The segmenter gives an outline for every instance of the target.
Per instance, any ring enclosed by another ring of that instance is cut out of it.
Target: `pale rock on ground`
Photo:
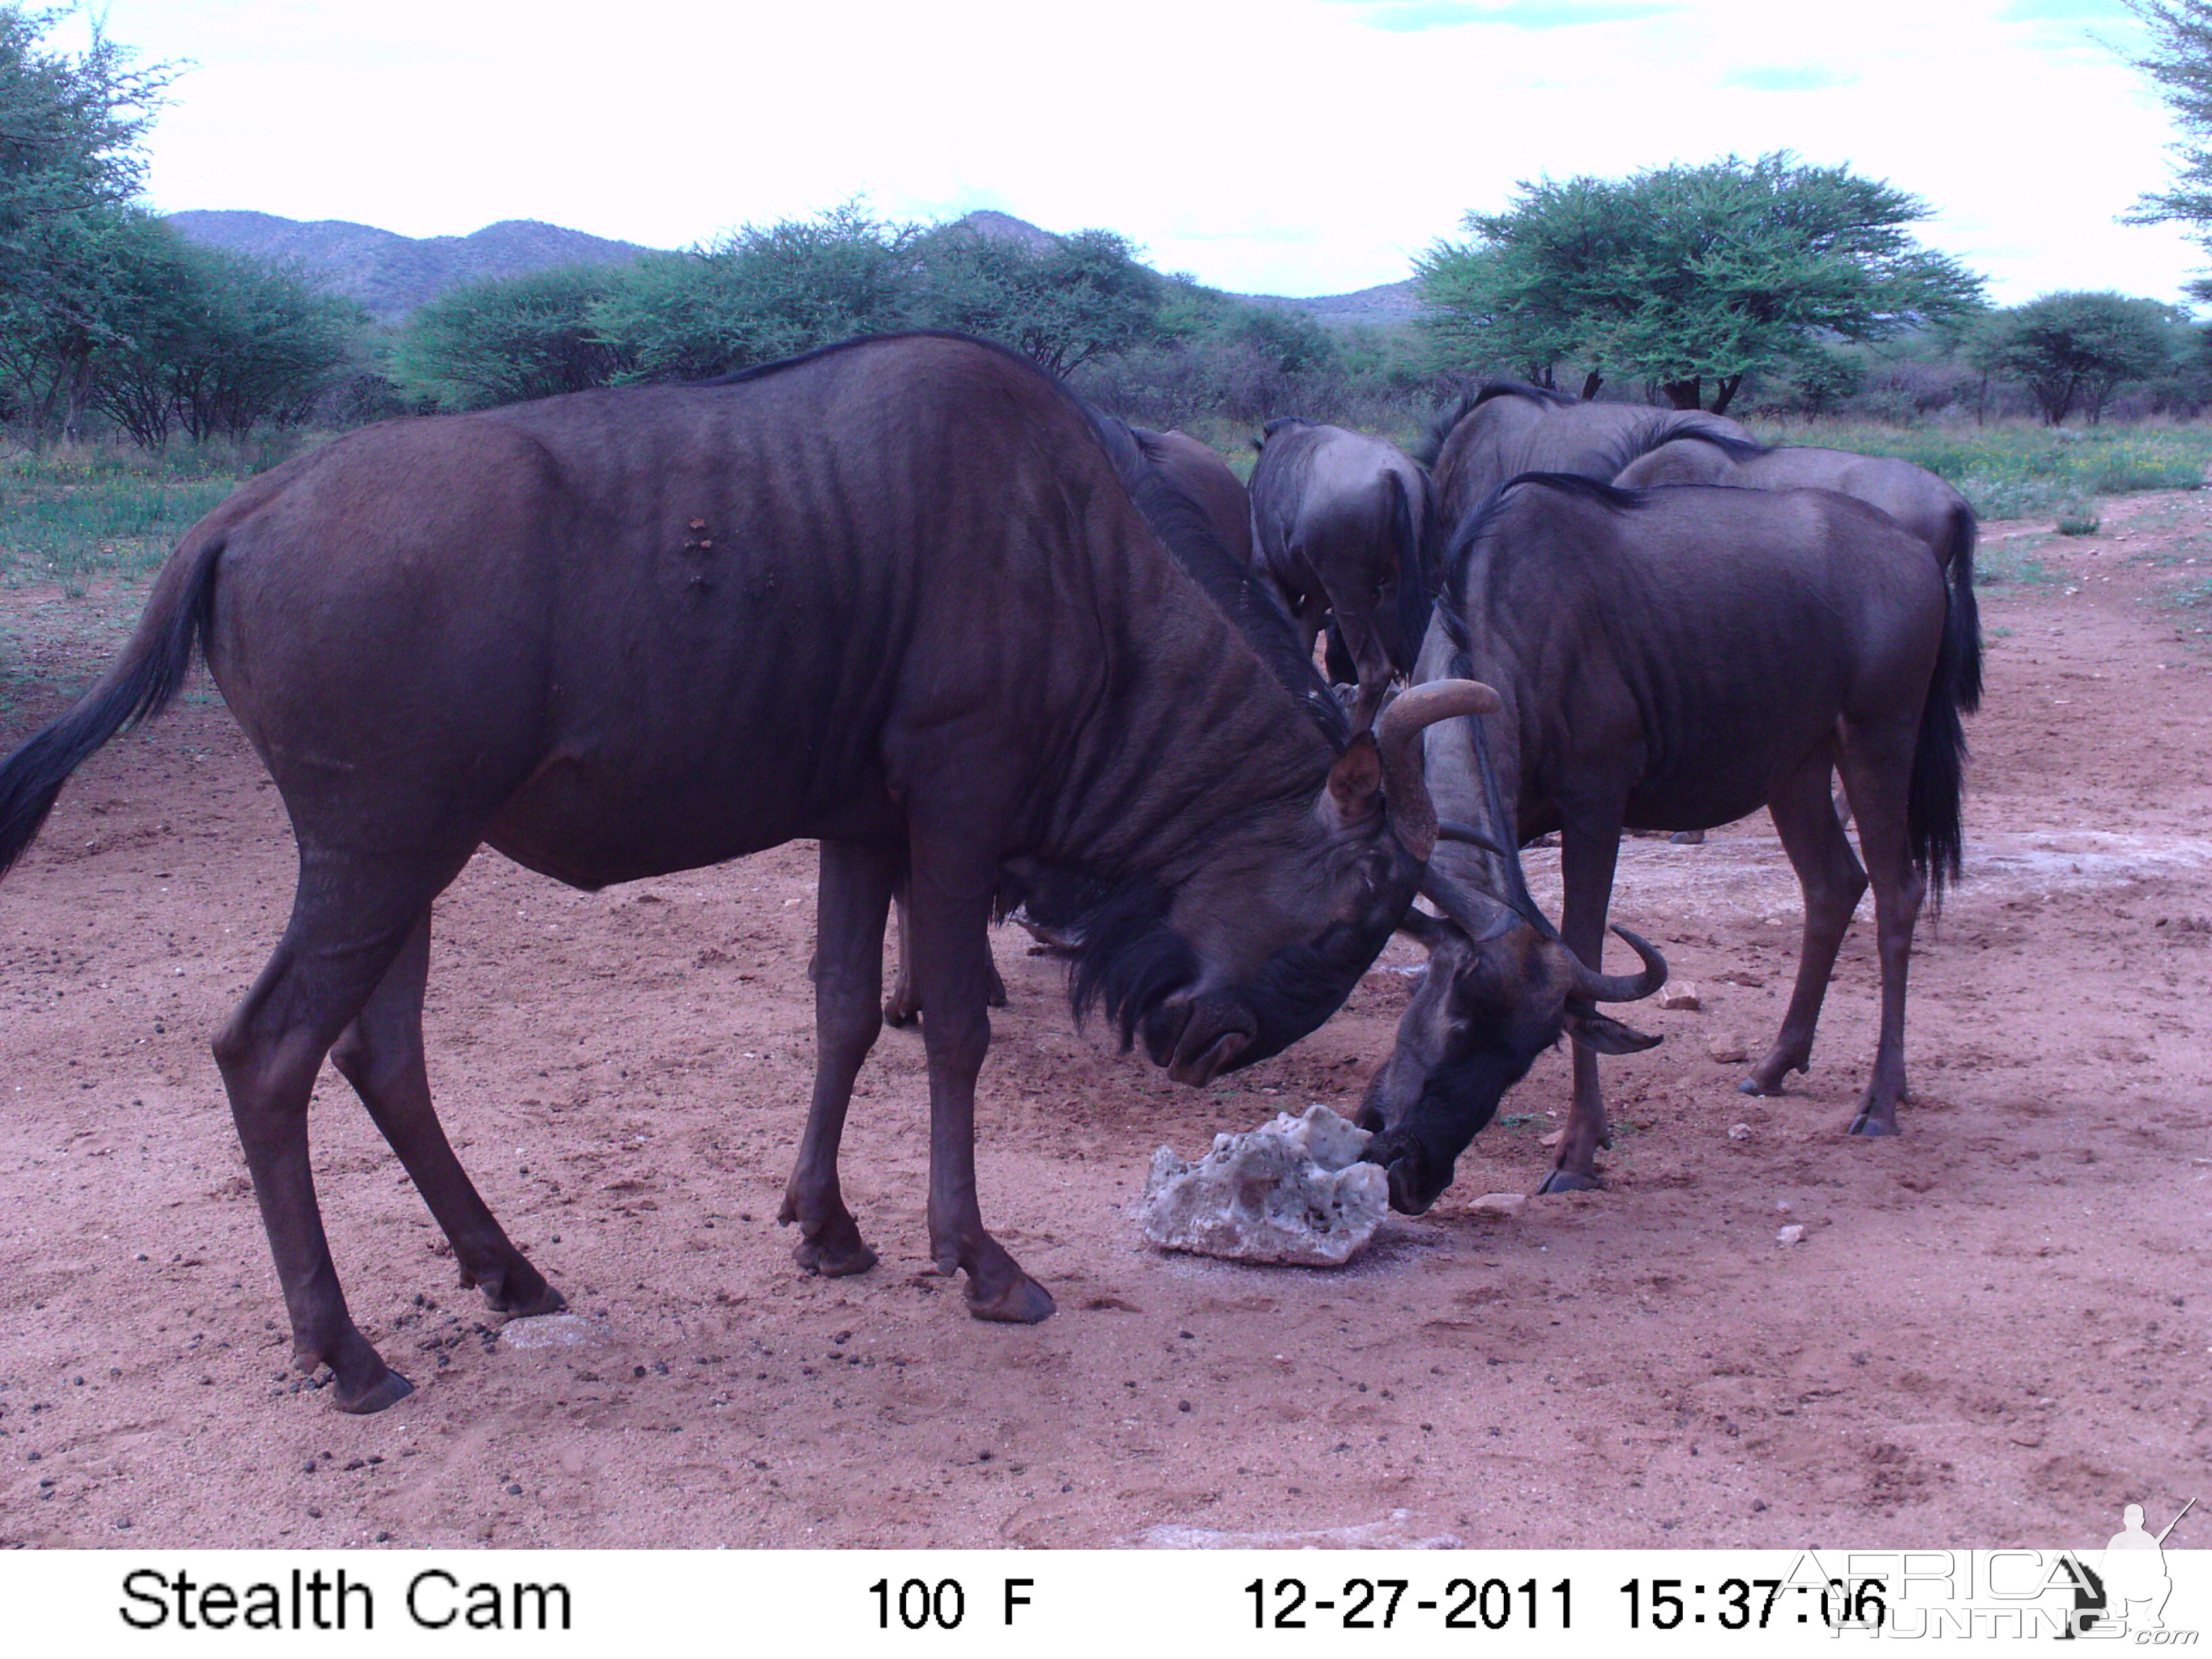
[[[1298,1118],[1285,1113],[1253,1132],[1216,1135],[1212,1148],[1194,1164],[1183,1161],[1164,1145],[1156,1152],[1136,1217],[1146,1238],[1158,1247],[1235,1260],[1293,1265],[1340,1266],[1368,1243],[1388,1210],[1388,1178],[1382,1167],[1357,1161],[1370,1135],[1317,1103]]]

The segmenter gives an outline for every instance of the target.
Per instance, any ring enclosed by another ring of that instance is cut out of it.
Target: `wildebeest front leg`
[[[817,940],[812,970],[816,986],[817,1059],[813,1093],[806,1124],[779,1218],[785,1224],[799,1223],[802,1236],[793,1254],[799,1266],[830,1277],[856,1273],[872,1267],[878,1258],[865,1243],[842,1196],[836,1165],[842,1132],[857,1073],[881,1028],[877,1001],[881,994],[883,935],[897,873],[898,854],[888,847],[825,840],[821,845],[817,898]]]
[[[1826,749],[1800,769],[1770,800],[1770,812],[1784,849],[1800,881],[1804,917],[1797,975],[1790,1006],[1771,1048],[1739,1086],[1747,1095],[1782,1093],[1787,1073],[1808,1070],[1815,1029],[1838,949],[1867,884],[1866,874],[1852,852],[1828,794],[1832,760]]]
[[[915,968],[920,987],[931,1097],[931,1162],[928,1224],[932,1256],[941,1273],[966,1270],[969,1308],[977,1319],[1036,1323],[1055,1310],[1052,1296],[1027,1275],[983,1226],[976,1190],[974,1146],[974,1091],[990,1036],[985,995],[990,963],[988,927],[997,872],[994,861],[979,860],[960,843],[936,848],[917,833],[909,892],[914,915]]]
[[[1560,935],[1565,943],[1587,967],[1601,970],[1607,914],[1618,855],[1620,824],[1619,815],[1601,813],[1586,819],[1570,819],[1562,834],[1563,907]],[[1612,1144],[1600,1082],[1595,1052],[1577,1042],[1571,1042],[1574,1095],[1553,1168],[1538,1190],[1544,1194],[1602,1188],[1595,1164],[1597,1151]]]
[[[512,1243],[468,1177],[442,1130],[432,1103],[422,1041],[422,1014],[430,953],[430,915],[427,908],[365,1006],[331,1051],[333,1064],[356,1091],[452,1243],[464,1286],[480,1287],[495,1309],[515,1315],[548,1314],[564,1306],[563,1299]]]

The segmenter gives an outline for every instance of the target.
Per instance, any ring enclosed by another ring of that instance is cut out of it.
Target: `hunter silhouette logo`
[[[2092,1632],[2100,1637],[2165,1631],[2162,1613],[2172,1586],[2163,1557],[2163,1543],[2196,1504],[2191,1497],[2161,1532],[2154,1536],[2145,1529],[2142,1506],[2130,1503],[2122,1510],[2123,1529],[2111,1538],[2095,1570],[2077,1557],[2069,1556],[2063,1563],[2075,1583],[2073,1618],[2063,1640]]]

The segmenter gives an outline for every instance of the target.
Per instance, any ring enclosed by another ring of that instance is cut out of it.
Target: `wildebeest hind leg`
[[[1866,737],[1846,748],[1843,759],[1844,781],[1856,811],[1861,845],[1874,891],[1881,982],[1881,1034],[1868,1083],[1848,1132],[1857,1136],[1897,1134],[1896,1108],[1907,1093],[1904,1046],[1907,979],[1912,938],[1927,885],[1923,876],[1912,867],[1908,849],[1907,800],[1915,733],[1900,720],[1893,732]]]
[[[940,1272],[966,1271],[969,1308],[977,1319],[1022,1323],[1040,1322],[1055,1310],[1053,1297],[1028,1275],[983,1226],[976,1188],[974,1147],[974,1091],[990,1036],[984,995],[989,965],[988,921],[999,873],[994,861],[976,859],[965,836],[936,846],[918,831],[909,893],[914,909],[916,976],[921,986],[931,1097],[931,1160],[928,1223],[932,1257]]]
[[[367,1004],[331,1050],[332,1063],[356,1091],[453,1245],[463,1285],[480,1288],[495,1308],[516,1316],[558,1311],[564,1300],[510,1241],[471,1182],[445,1135],[432,1103],[422,1040],[422,1015],[430,952],[430,914],[427,908]]]
[[[307,1108],[317,1074],[333,1042],[361,1012],[407,943],[429,902],[467,860],[467,848],[447,859],[397,857],[374,860],[303,848],[300,883],[288,929],[259,977],[214,1042],[290,1318],[295,1364],[307,1370],[325,1363],[333,1370],[333,1401],[342,1411],[375,1412],[406,1395],[412,1385],[389,1367],[351,1322],[328,1245],[314,1192],[307,1138]]]
[[[879,1031],[883,936],[897,876],[898,857],[891,848],[826,840],[821,844],[817,901],[817,940],[814,964],[817,1050],[813,1091],[808,1118],[779,1218],[802,1229],[793,1259],[807,1270],[830,1276],[859,1273],[876,1265],[877,1255],[862,1240],[856,1222],[842,1200],[837,1170],[838,1148],[855,1078]]]
[[[1829,793],[1831,756],[1825,748],[1789,779],[1768,804],[1779,837],[1800,882],[1804,918],[1797,974],[1790,1003],[1771,1048],[1739,1086],[1747,1094],[1780,1094],[1788,1072],[1804,1073],[1809,1066],[1815,1029],[1838,949],[1867,884],[1867,878],[1840,825]]]
[[[908,905],[902,888],[895,898],[899,945],[898,965],[891,994],[883,1003],[883,1019],[895,1027],[903,1029],[914,1024],[921,1011],[920,999],[913,972],[911,933]],[[989,970],[987,994],[988,1005],[994,1008],[1007,1006],[1007,990],[994,963]]]

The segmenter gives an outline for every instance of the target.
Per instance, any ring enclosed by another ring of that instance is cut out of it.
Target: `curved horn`
[[[1583,966],[1578,961],[1575,966],[1575,994],[1594,1001],[1608,1002],[1631,1001],[1651,995],[1665,983],[1668,969],[1662,955],[1645,939],[1623,927],[1614,925],[1611,929],[1633,948],[1644,963],[1644,971],[1635,975],[1606,975]]]
[[[1515,856],[1512,851],[1500,845],[1496,840],[1472,826],[1456,821],[1440,819],[1437,823],[1438,840],[1454,842],[1473,846],[1498,858],[1507,859]]]
[[[1403,845],[1425,864],[1433,851],[1437,836],[1437,819],[1425,783],[1423,761],[1416,748],[1420,732],[1428,726],[1456,715],[1489,714],[1502,708],[1502,700],[1492,688],[1471,679],[1449,679],[1425,683],[1401,694],[1382,714],[1374,731],[1383,766],[1392,822]]]
[[[1480,943],[1503,935],[1520,921],[1510,906],[1489,895],[1467,890],[1431,867],[1425,872],[1418,891],[1430,901],[1472,941]],[[1477,899],[1493,906],[1498,914],[1487,918],[1480,915]]]

